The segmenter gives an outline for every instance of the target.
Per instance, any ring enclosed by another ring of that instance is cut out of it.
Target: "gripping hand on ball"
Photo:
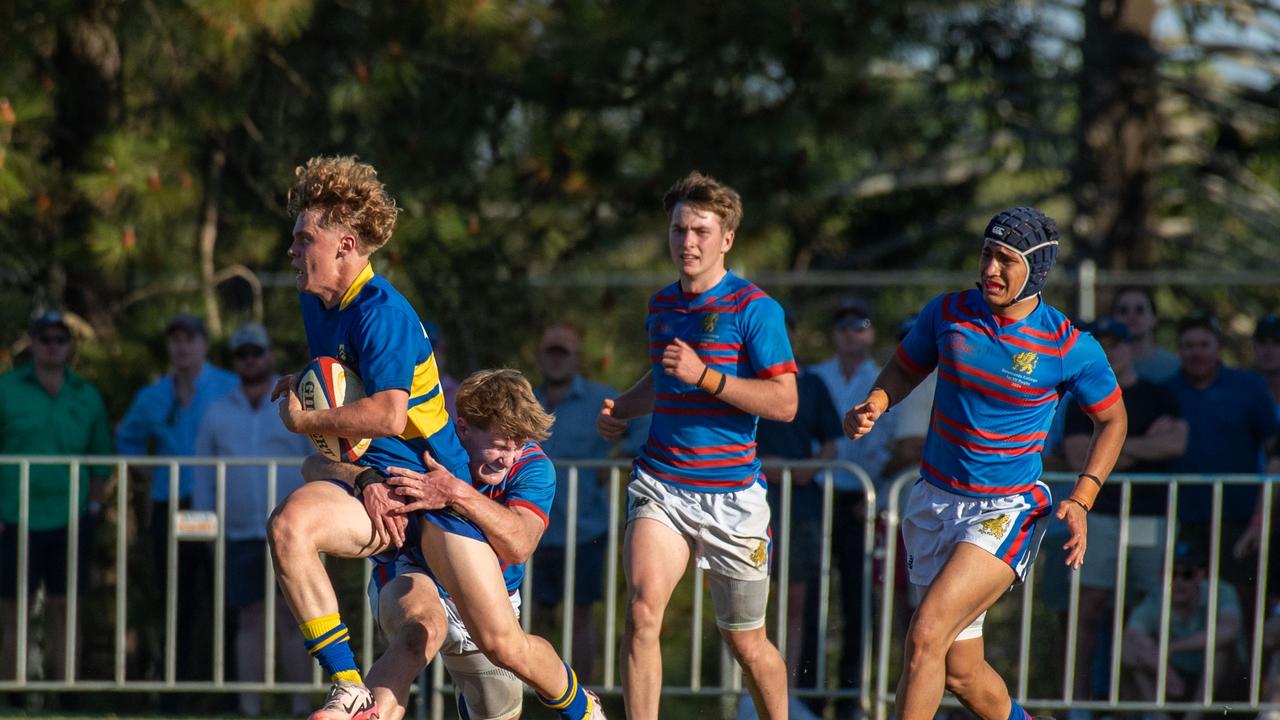
[[[299,420],[305,411],[297,392],[297,375],[287,375],[280,378],[272,392],[272,400],[280,399],[279,412],[282,423],[289,431],[297,433],[303,432],[299,429]]]

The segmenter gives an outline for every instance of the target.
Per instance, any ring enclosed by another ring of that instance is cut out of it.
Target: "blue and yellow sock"
[[[537,694],[538,700],[545,706],[556,711],[559,717],[565,720],[584,720],[591,710],[590,699],[581,685],[576,674],[566,663],[564,666],[568,677],[568,688],[562,696],[553,700]]]
[[[1021,706],[1016,701],[1011,698],[1011,708],[1009,716],[1009,720],[1032,720],[1032,716]]]
[[[316,658],[322,668],[330,677],[331,681],[343,680],[358,683],[362,681],[349,641],[350,635],[347,627],[341,622],[339,614],[335,613],[301,623],[300,627],[308,653]]]

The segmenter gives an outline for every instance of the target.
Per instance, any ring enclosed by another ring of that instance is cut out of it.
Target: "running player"
[[[635,462],[629,486],[628,524],[624,545],[624,566],[629,589],[623,649],[626,715],[633,720],[657,720],[662,680],[659,638],[665,609],[693,551],[697,564],[708,570],[717,624],[732,653],[745,669],[749,688],[760,718],[786,718],[787,700],[786,666],[765,632],[770,540],[766,482],[754,449],[757,417],[789,422],[797,410],[796,372],[781,306],[760,289],[725,269],[725,255],[732,248],[743,210],[737,192],[713,179],[695,172],[675,183],[662,200],[669,219],[669,249],[680,279],[651,297],[647,323],[652,371],[615,400],[605,400],[596,424],[603,437],[615,442],[626,429],[628,419],[653,412],[649,438]]]
[[[269,531],[280,586],[301,626],[308,648],[335,682],[325,705],[311,720],[363,720],[377,716],[377,706],[358,674],[334,593],[318,554],[363,558],[404,544],[407,516],[390,512],[402,503],[384,483],[390,466],[424,470],[421,457],[428,453],[456,477],[468,477],[467,459],[445,407],[430,342],[410,304],[386,281],[374,274],[368,256],[389,241],[398,210],[371,166],[349,157],[317,157],[298,170],[298,178],[289,196],[289,210],[296,219],[290,253],[302,295],[303,316],[311,354],[337,357],[357,369],[369,397],[332,410],[304,410],[296,392],[296,377],[284,378],[278,388],[283,423],[293,432],[375,439],[359,462],[368,468],[355,483],[360,501],[332,483],[308,483],[292,494],[271,516]],[[542,701],[565,718],[599,717],[597,705],[546,641],[525,635],[510,610],[495,554],[474,525],[450,513],[431,511],[413,514],[407,533],[418,539],[437,578],[464,607],[463,614],[494,661],[534,687]]]
[[[846,414],[845,431],[852,439],[863,437],[894,402],[901,400],[935,367],[939,378],[920,473],[902,524],[910,581],[923,596],[907,634],[904,670],[897,689],[896,717],[911,720],[934,718],[945,688],[983,720],[1025,720],[1029,715],[1011,698],[1003,680],[985,660],[982,627],[986,612],[1010,586],[1022,581],[1035,556],[1052,508],[1048,488],[1039,481],[1043,443],[1062,391],[1070,391],[1094,422],[1093,441],[1072,494],[1057,505],[1056,517],[1068,525],[1067,565],[1078,570],[1086,551],[1086,514],[1115,462],[1126,435],[1127,420],[1119,386],[1099,344],[1041,299],[1040,293],[1057,256],[1059,237],[1054,220],[1032,208],[1013,208],[996,215],[987,226],[982,247],[978,289],[941,295],[927,304],[866,397]]]
[[[510,603],[518,619],[524,565],[543,534],[556,488],[555,468],[536,442],[547,438],[553,419],[538,403],[527,380],[516,370],[486,370],[473,374],[462,383],[456,397],[458,435],[469,456],[470,483],[463,483],[427,456],[428,473],[394,467],[387,483],[396,487],[396,494],[411,501],[396,513],[447,508],[474,522],[484,533],[500,561]],[[411,684],[439,646],[457,692],[460,718],[506,720],[520,716],[524,684],[511,673],[495,666],[480,650],[451,598],[427,578],[425,559],[411,537],[392,562],[378,562],[369,584],[370,604],[388,641],[388,648],[367,675],[383,720],[401,718]],[[338,479],[350,485],[363,469],[356,465],[334,463],[314,454],[303,468],[308,480]],[[432,606],[442,606],[448,627],[442,630]]]

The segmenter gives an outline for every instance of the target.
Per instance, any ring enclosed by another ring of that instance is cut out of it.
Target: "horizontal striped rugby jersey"
[[[1078,331],[1063,314],[1043,301],[1024,319],[1004,326],[996,320],[977,289],[941,295],[926,304],[916,324],[897,348],[897,359],[914,371],[925,374],[937,368],[938,378],[932,415],[921,466],[922,477],[934,485],[960,495],[982,497],[1030,492],[1042,473],[1041,451],[1062,394],[1071,392],[1086,412],[1096,413],[1112,406],[1121,398],[1121,390],[1101,347],[1091,335]]]
[[[523,507],[533,512],[542,521],[544,531],[547,527],[549,514],[556,493],[556,473],[551,461],[538,444],[530,442],[523,447],[520,455],[500,483],[492,485],[476,479],[471,480],[473,487],[497,503],[507,507]],[[503,563],[502,568],[505,585],[509,593],[518,592],[524,578],[525,564],[511,565]],[[429,567],[421,550],[420,535],[412,537],[406,535],[406,545],[399,550],[400,555],[408,555],[413,563],[424,569]],[[448,597],[448,593],[437,582],[437,588],[442,597]],[[382,569],[386,582],[391,578],[385,575],[395,569],[391,567]],[[457,523],[470,523],[457,516]],[[449,530],[449,522],[442,526]]]
[[[468,477],[468,461],[446,409],[438,371],[430,341],[415,311],[409,303],[388,281],[374,273],[371,265],[367,265],[334,308],[326,308],[315,295],[302,294],[300,299],[308,346],[312,357],[326,356],[335,357],[356,370],[368,395],[387,389],[403,389],[409,392],[407,425],[400,436],[375,438],[357,464],[385,471],[389,465],[423,471],[422,452],[429,448],[434,458],[458,477]]]
[[[664,372],[661,360],[666,347],[678,337],[690,345],[710,368],[740,378],[769,378],[797,371],[780,305],[756,286],[728,272],[716,286],[699,295],[684,294],[678,281],[651,296],[647,321],[655,399],[649,436],[636,461],[639,467],[656,478],[682,488],[705,492],[733,492],[762,479],[755,441],[758,418]]]

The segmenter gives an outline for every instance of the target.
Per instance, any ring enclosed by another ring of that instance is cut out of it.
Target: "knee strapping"
[[[755,629],[763,626],[765,622],[769,585],[768,578],[757,580],[742,580],[711,573],[709,585],[718,628],[731,631],[742,631]]]

